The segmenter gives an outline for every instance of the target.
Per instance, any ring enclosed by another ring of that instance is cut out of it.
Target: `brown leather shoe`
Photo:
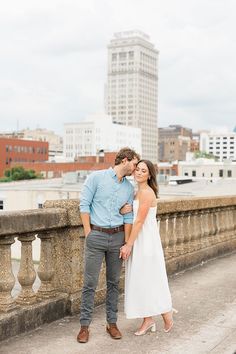
[[[81,326],[81,327],[80,331],[77,336],[77,341],[80,343],[87,343],[89,339],[89,333],[88,326]]]
[[[116,323],[111,323],[107,324],[106,330],[110,335],[113,339],[121,339],[122,337],[122,335],[117,326]]]

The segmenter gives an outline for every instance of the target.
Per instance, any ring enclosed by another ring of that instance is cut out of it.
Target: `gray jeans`
[[[124,243],[124,232],[121,232],[113,234],[109,234],[95,230],[92,230],[86,238],[85,247],[85,259],[84,282],[82,294],[80,313],[80,321],[81,325],[87,326],[91,323],[94,304],[94,297],[102,262],[105,256],[106,266],[106,278],[107,284],[106,307],[106,315],[108,323],[117,323],[118,301],[119,290],[118,290],[120,274],[122,265],[122,259],[119,259],[120,248]]]

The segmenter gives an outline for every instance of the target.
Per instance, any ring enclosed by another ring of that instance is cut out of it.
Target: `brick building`
[[[85,175],[89,171],[104,169],[114,166],[115,157],[117,152],[105,152],[103,156],[88,156],[78,157],[77,161],[73,162],[51,163],[53,162],[22,162],[21,165],[26,169],[32,169],[41,174],[46,178],[57,178],[62,177],[64,173],[71,172],[85,172]],[[10,165],[12,167],[17,164],[14,162]]]
[[[43,162],[48,160],[48,142],[18,139],[14,138],[0,137],[0,177],[4,176],[4,170],[11,168],[14,163],[14,166],[19,165],[23,166],[24,163],[30,163],[32,164],[36,162]]]
[[[184,160],[186,159],[186,153],[190,151],[194,151],[199,150],[199,145],[198,141],[193,138],[192,130],[188,128],[183,127],[180,125],[171,125],[168,127],[158,129],[159,139],[158,137],[159,145],[158,143],[159,149],[159,160],[162,161],[168,161],[168,162]]]

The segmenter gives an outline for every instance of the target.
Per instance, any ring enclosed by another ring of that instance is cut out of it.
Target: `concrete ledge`
[[[67,306],[68,294],[60,294],[55,298],[49,299],[33,305],[29,306],[22,307],[6,314],[0,315],[0,341],[27,331],[37,328],[43,324],[52,322],[63,317],[67,315]]]
[[[171,201],[165,200],[158,200],[157,214],[175,213],[180,212],[195,210],[201,210],[211,208],[227,207],[232,207],[236,205],[236,196],[222,196],[220,197],[193,197],[181,199],[169,200]]]
[[[58,228],[62,227],[66,227],[68,224],[67,220],[68,218],[65,209],[60,208],[56,209],[52,208],[50,209],[40,209],[30,210],[1,212],[1,224],[0,237],[13,234],[28,233],[36,232]],[[11,221],[14,219],[14,222]]]

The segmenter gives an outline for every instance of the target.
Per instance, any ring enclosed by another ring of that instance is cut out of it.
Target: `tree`
[[[31,179],[42,178],[42,175],[40,174],[35,174],[37,173],[33,170],[32,169],[28,170],[25,170],[22,166],[18,166],[7,170],[6,169],[4,173],[5,177],[1,178],[0,181],[3,182],[13,181]]]

